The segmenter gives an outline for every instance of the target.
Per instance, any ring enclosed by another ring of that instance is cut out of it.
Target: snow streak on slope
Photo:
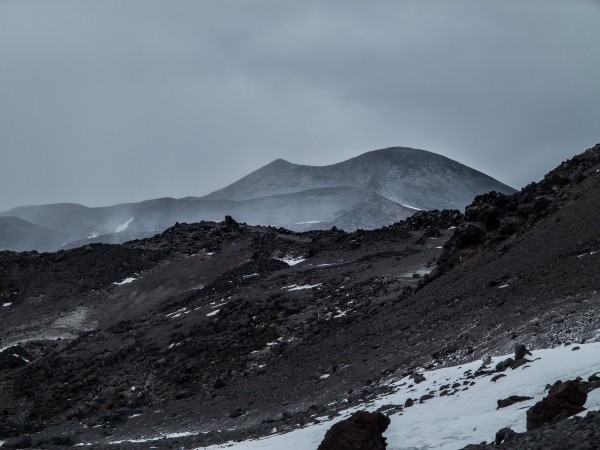
[[[135,219],[133,217],[123,223],[118,225],[115,230],[114,233],[119,233],[127,229],[132,221]]]
[[[348,417],[354,412],[361,409],[373,411],[379,408],[384,412],[396,405],[403,405],[408,398],[415,400],[415,405],[406,409],[401,413],[392,413],[390,426],[384,435],[388,438],[388,450],[457,449],[469,444],[493,440],[496,431],[504,427],[510,427],[519,433],[526,430],[526,410],[545,396],[545,386],[559,380],[565,381],[580,376],[586,378],[600,370],[600,343],[579,344],[580,349],[575,351],[571,346],[534,351],[531,362],[514,370],[509,369],[503,373],[507,376],[491,382],[492,375],[468,379],[468,375],[475,372],[481,365],[480,361],[423,373],[426,380],[417,385],[407,377],[392,384],[396,392],[342,412],[342,419]],[[262,439],[206,447],[212,449],[224,448],[244,450],[309,449],[318,447],[328,429],[341,418],[330,420],[285,434],[278,434]],[[512,395],[530,396],[534,399],[497,410],[497,400],[506,398]],[[600,410],[600,388],[589,394],[585,407],[591,410]],[[440,386],[456,383],[461,385],[454,395],[439,396]],[[435,397],[420,403],[419,398],[431,392]],[[507,357],[494,357],[490,367]]]

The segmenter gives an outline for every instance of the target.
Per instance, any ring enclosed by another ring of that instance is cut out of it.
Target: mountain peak
[[[272,166],[270,167],[277,166],[287,166],[294,165],[294,164],[286,160],[279,158],[274,160],[266,166],[264,167],[267,167]]]
[[[461,209],[471,202],[476,195],[494,190],[503,193],[511,193],[515,190],[476,170],[433,152],[406,147],[391,147],[368,152],[342,162],[325,166],[314,166],[294,164],[279,158],[234,183],[205,197],[212,200],[229,200],[240,201],[267,197],[272,195],[289,194],[317,188],[327,188],[343,186],[368,189],[394,202],[415,207],[419,209]]]

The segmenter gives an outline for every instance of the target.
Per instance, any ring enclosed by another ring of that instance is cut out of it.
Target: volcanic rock
[[[505,399],[503,399],[497,400],[498,407],[496,408],[498,409],[510,406],[516,403],[526,401],[532,399],[533,399],[533,397],[521,396],[512,395]]]
[[[501,372],[504,371],[511,366],[511,365],[514,361],[513,358],[508,358],[496,364],[496,370]]]
[[[390,424],[390,419],[385,415],[381,413],[370,413],[366,411],[358,411],[349,418],[333,425],[327,432],[324,439],[319,446],[317,450],[384,450],[387,446],[386,439],[382,435]]]
[[[528,350],[524,344],[517,344],[515,347],[515,360],[519,360],[525,358],[526,355],[532,355],[530,351]]]
[[[544,423],[549,423],[575,415],[585,410],[584,406],[587,396],[584,385],[578,380],[571,380],[560,384],[550,389],[549,395],[535,405],[527,411],[527,431],[538,428]]]
[[[499,445],[504,442],[509,442],[515,438],[516,434],[511,428],[508,427],[500,429],[496,434],[495,439],[495,445]]]

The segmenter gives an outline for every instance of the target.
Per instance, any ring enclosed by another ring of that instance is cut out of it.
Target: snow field
[[[482,365],[480,360],[458,366],[423,372],[426,380],[418,385],[407,377],[392,383],[396,392],[359,406],[350,408],[334,419],[283,434],[276,434],[262,439],[205,447],[209,449],[256,450],[274,450],[278,449],[301,450],[317,448],[329,428],[335,423],[361,409],[373,411],[386,405],[403,405],[408,398],[415,400],[415,404],[402,412],[390,414],[391,424],[384,434],[388,439],[388,450],[412,450],[431,449],[454,450],[469,444],[492,440],[499,429],[508,426],[518,432],[526,431],[526,410],[546,395],[545,386],[559,380],[566,381],[580,376],[585,379],[600,370],[600,343],[578,344],[581,349],[574,351],[572,346],[532,351],[531,362],[514,370],[508,369],[503,378],[491,383],[492,374],[467,380],[468,373],[473,373]],[[497,401],[513,395],[532,396],[532,400],[515,404],[509,407],[497,409]],[[600,409],[600,389],[590,392],[585,406],[589,409]],[[448,396],[438,396],[441,385],[461,383],[456,394]],[[495,364],[511,355],[494,357],[489,367],[493,368]],[[419,404],[419,397],[432,393],[436,396]]]

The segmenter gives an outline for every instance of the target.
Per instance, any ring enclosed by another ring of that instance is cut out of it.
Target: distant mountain
[[[259,169],[225,188],[212,193],[203,198],[217,200],[243,200],[302,191],[309,189],[342,186],[356,187],[372,191],[396,203],[424,210],[441,209],[462,209],[471,202],[476,195],[492,191],[508,194],[516,190],[482,173],[441,155],[422,150],[400,147],[395,147],[369,152],[343,162],[327,166],[314,166],[298,165],[279,159]]]
[[[0,214],[19,218],[48,230],[47,239],[42,239],[43,233],[36,232],[29,226],[23,226],[18,246],[12,245],[10,235],[0,233],[0,249],[23,249],[56,250],[96,242],[121,243],[131,239],[146,237],[162,231],[177,222],[217,221],[228,215],[252,225],[273,225],[298,231],[336,227],[349,231],[360,229],[374,229],[405,219],[419,209],[463,209],[476,195],[493,191],[509,194],[513,189],[484,174],[445,157],[426,151],[407,148],[389,148],[382,150],[376,150],[334,165],[318,167],[293,164],[279,159],[253,172],[236,182],[204,197],[163,198],[134,203],[94,208],[68,203],[49,205],[19,207]]]
[[[60,233],[13,216],[0,217],[0,249],[17,251],[40,250],[52,250],[56,244],[66,237]]]

